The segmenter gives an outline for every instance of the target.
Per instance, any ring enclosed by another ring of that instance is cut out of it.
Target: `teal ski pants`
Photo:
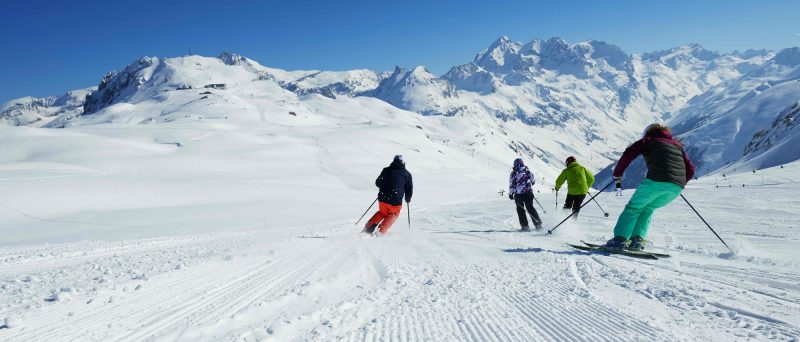
[[[614,236],[629,239],[633,236],[646,237],[654,211],[672,202],[682,192],[682,187],[676,184],[668,182],[661,182],[645,179],[638,187],[623,211],[620,215],[614,229]]]

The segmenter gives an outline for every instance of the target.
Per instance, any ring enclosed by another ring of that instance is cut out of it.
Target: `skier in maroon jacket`
[[[678,197],[689,180],[693,178],[695,171],[695,167],[687,156],[680,142],[674,139],[668,126],[661,124],[651,124],[645,130],[644,137],[633,144],[625,150],[613,172],[614,181],[621,181],[625,169],[640,155],[644,157],[648,170],[645,180],[641,182],[620,215],[614,230],[614,238],[608,241],[605,246],[609,248],[635,250],[644,250],[646,236],[649,229],[651,218],[655,210],[668,204]]]

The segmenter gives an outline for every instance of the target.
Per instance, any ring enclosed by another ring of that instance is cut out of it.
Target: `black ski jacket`
[[[379,189],[378,200],[385,203],[396,206],[401,205],[404,195],[406,202],[410,202],[413,192],[412,175],[405,169],[405,165],[396,161],[391,163],[389,167],[384,168],[375,183]]]
[[[681,143],[674,139],[671,132],[665,130],[643,138],[636,142],[625,150],[613,172],[613,176],[617,177],[621,177],[629,164],[641,154],[644,157],[648,170],[646,178],[660,182],[670,182],[683,187],[694,177],[695,167],[687,155]]]

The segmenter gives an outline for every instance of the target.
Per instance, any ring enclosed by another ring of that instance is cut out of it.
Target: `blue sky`
[[[522,43],[535,38],[562,37],[571,43],[590,38],[616,44],[629,53],[646,52],[696,42],[709,49],[723,52],[753,48],[778,49],[800,45],[799,1],[468,1],[245,1],[150,1],[82,1],[5,0],[0,2],[0,103],[16,97],[53,95],[97,84],[104,73],[122,68],[141,56],[173,57],[189,53],[216,56],[223,51],[237,52],[272,67],[287,69],[313,69],[340,70],[358,68],[390,70],[396,65],[407,67],[425,64],[434,74],[442,74],[452,66],[468,62],[502,34]]]

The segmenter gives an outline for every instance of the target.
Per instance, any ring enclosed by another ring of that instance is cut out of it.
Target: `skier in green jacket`
[[[568,187],[568,192],[563,209],[570,209],[574,212],[573,219],[577,219],[578,214],[583,201],[585,198],[589,188],[591,188],[595,180],[593,175],[584,167],[579,164],[574,156],[571,156],[566,159],[566,167],[557,178],[555,185],[555,191],[557,192],[566,180]]]

